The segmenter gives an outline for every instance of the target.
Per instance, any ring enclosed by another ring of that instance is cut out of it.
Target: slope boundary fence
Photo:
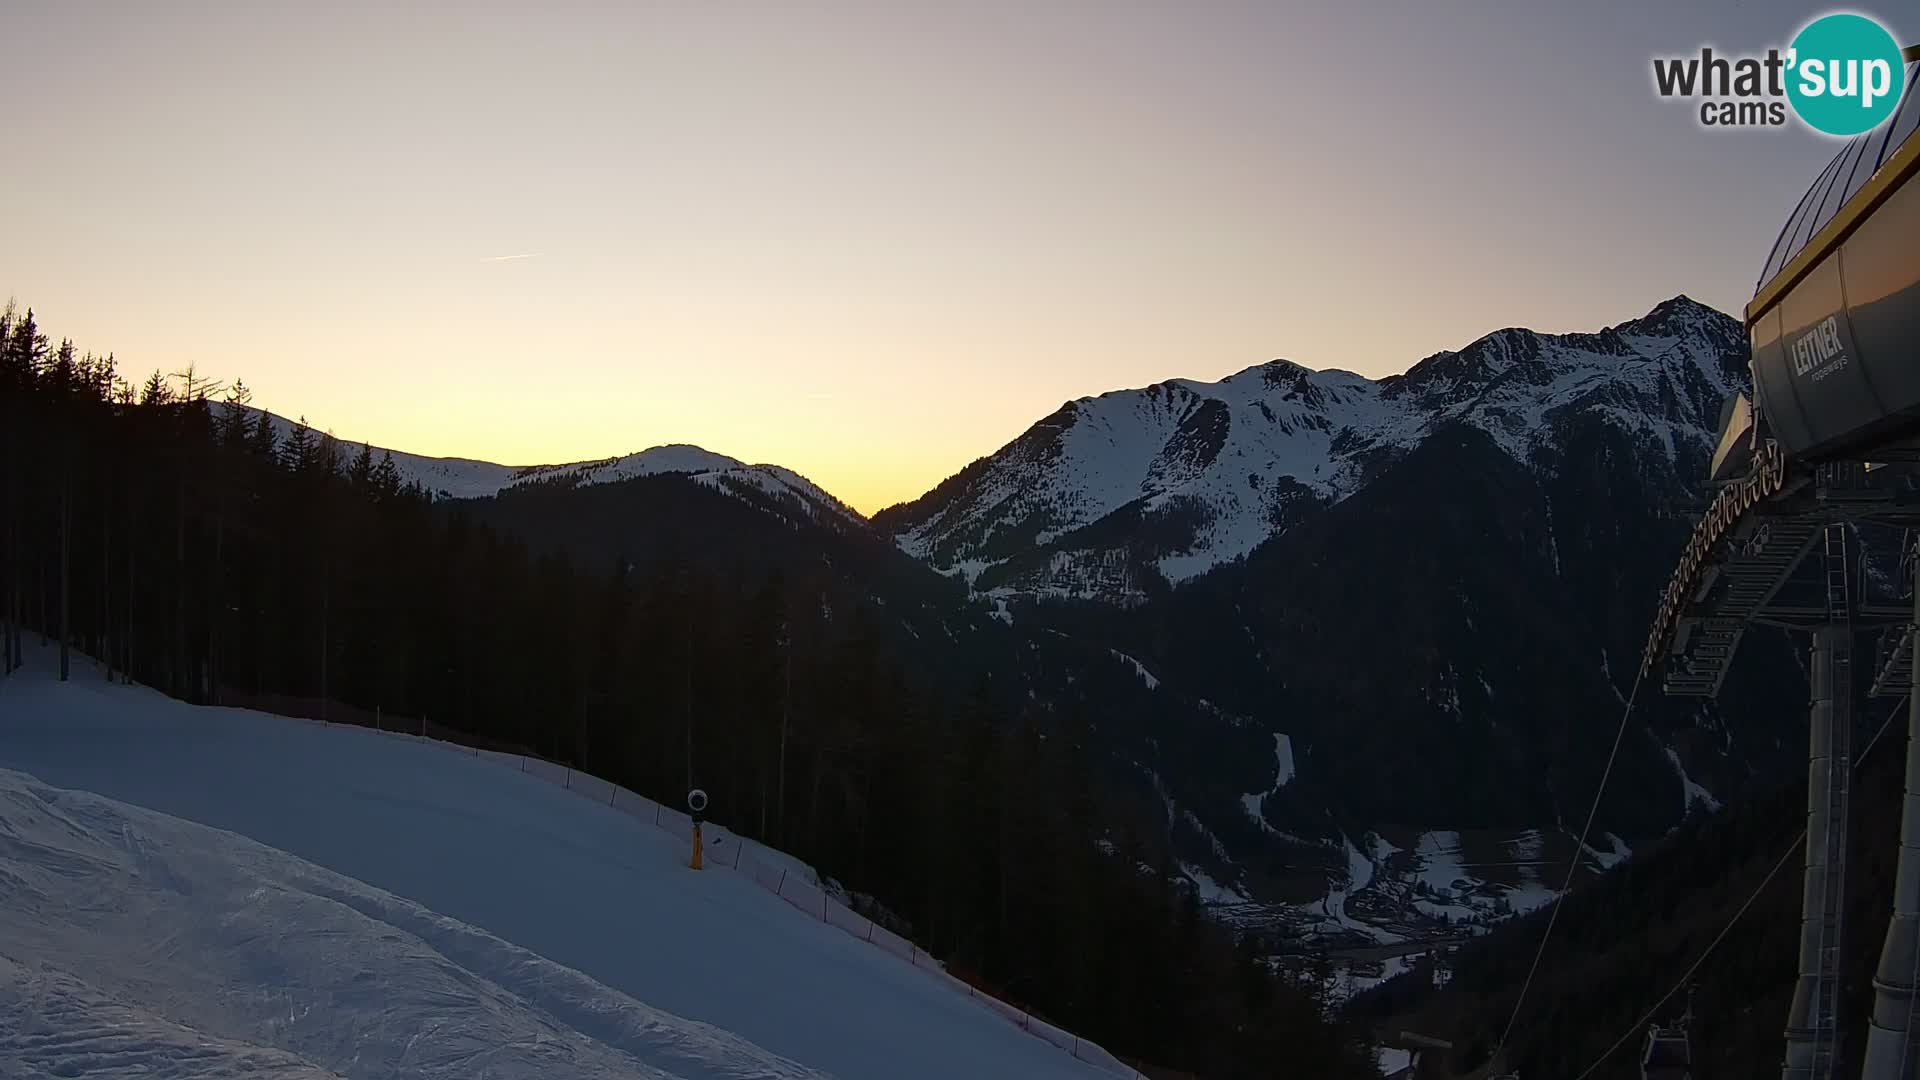
[[[716,822],[704,821],[705,868],[741,874],[796,909],[893,956],[997,1014],[1025,1032],[1102,1071],[1129,1080],[1146,1080],[1145,1075],[1096,1044],[1032,1015],[1029,1010],[996,997],[948,971],[946,966],[908,940],[849,908],[821,885],[807,866],[791,856],[738,835]],[[503,768],[530,775],[668,833],[691,849],[693,824],[689,815],[601,778],[542,757],[519,746],[475,736],[421,720],[392,717],[339,703],[282,695],[259,695],[222,688],[219,704],[252,709],[328,726],[357,727],[388,736],[429,744],[489,760]]]

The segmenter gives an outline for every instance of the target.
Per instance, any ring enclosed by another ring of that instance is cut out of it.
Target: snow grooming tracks
[[[219,1077],[312,1080],[399,1075],[425,1080],[530,1080],[559,1075],[585,1080],[828,1080],[827,1074],[779,1057],[723,1028],[666,1013],[473,926],[235,834],[80,791],[54,789],[21,772],[0,769],[0,939],[0,1076],[136,1075],[181,1080]]]
[[[795,908],[893,956],[976,1001],[1029,1034],[1104,1072],[1131,1080],[1145,1080],[1143,1075],[1098,1045],[1032,1016],[1027,1010],[984,993],[946,971],[938,961],[908,941],[846,907],[809,878],[811,871],[793,857],[740,837],[713,822],[703,823],[707,869],[738,872]],[[606,805],[691,845],[692,823],[688,815],[609,782],[562,765],[526,755],[479,749],[386,729],[380,734],[432,745],[486,759]]]

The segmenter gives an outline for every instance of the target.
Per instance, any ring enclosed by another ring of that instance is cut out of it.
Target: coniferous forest
[[[1565,900],[1523,1010],[1506,1029],[1552,913],[1547,908],[1506,924],[1460,949],[1452,962],[1452,979],[1439,991],[1419,975],[1391,982],[1356,999],[1349,1012],[1381,1029],[1413,1029],[1452,1041],[1444,1075],[1475,1075],[1506,1034],[1504,1061],[1524,1076],[1638,1080],[1647,1020],[1671,1023],[1690,1009],[1695,1074],[1704,1077],[1757,1077],[1777,1072],[1784,1050],[1783,1029],[1793,991],[1804,882],[1805,782],[1785,784],[1733,812],[1697,816]],[[1898,853],[1907,702],[1880,698],[1854,712],[1856,756],[1842,966],[1838,1075],[1858,1075],[1875,994],[1873,980],[1888,921]]]
[[[822,586],[805,573],[653,549],[595,553],[522,535],[497,500],[439,501],[403,479],[390,458],[247,407],[248,388],[191,370],[129,378],[115,361],[46,334],[31,312],[8,306],[0,321],[0,612],[7,674],[44,638],[66,679],[136,681],[190,702],[264,706],[283,701],[524,748],[675,804],[694,783],[710,791],[717,820],[813,863],[966,977],[1135,1061],[1210,1078],[1373,1075],[1373,1067],[1315,990],[1276,979],[1256,956],[1262,949],[1206,921],[1159,854],[1116,831],[1084,720],[1027,716],[1003,694],[905,658],[860,606],[822,619]],[[682,492],[662,512],[699,512]]]

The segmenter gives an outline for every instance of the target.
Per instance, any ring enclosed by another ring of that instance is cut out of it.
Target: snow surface
[[[1378,1065],[1383,1075],[1391,1075],[1400,1070],[1408,1068],[1412,1065],[1412,1054],[1409,1050],[1387,1047],[1377,1048],[1376,1054]]]
[[[1274,736],[1277,771],[1277,778],[1273,790],[1276,792],[1291,781],[1296,776],[1295,760],[1290,736],[1277,732]]]
[[[1693,780],[1686,772],[1677,752],[1672,747],[1664,747],[1665,753],[1681,783],[1683,791],[1683,815],[1690,813],[1696,803],[1704,805],[1708,812],[1718,812],[1723,805],[1705,788]]]
[[[1005,596],[994,596],[991,601],[992,606],[988,613],[990,617],[1000,621],[1009,626],[1014,624],[1015,618],[1009,606],[1009,598]]]
[[[1266,792],[1241,795],[1242,806],[1250,818],[1268,832],[1278,834],[1266,820],[1264,809],[1265,800],[1287,785],[1296,775],[1293,751],[1289,735],[1275,732],[1276,780],[1272,787]]]
[[[1588,844],[1584,846],[1585,852],[1601,870],[1611,869],[1631,856],[1631,849],[1622,838],[1611,832],[1602,834],[1608,840],[1611,850],[1603,852]]]
[[[1334,1003],[1345,1003],[1390,981],[1413,970],[1416,964],[1427,955],[1427,951],[1417,951],[1409,954],[1392,956],[1373,962],[1343,960],[1334,964],[1327,985]]]
[[[112,1072],[181,1077],[215,1075],[489,1077],[783,1078],[813,1080],[825,1075],[772,1055],[725,1030],[668,1014],[465,924],[245,838],[87,793],[52,789],[21,772],[0,771],[0,1026],[0,1056],[36,1076]]]
[[[0,684],[0,767],[133,805],[53,793],[23,778],[7,778],[15,801],[0,822],[0,885],[14,920],[0,924],[0,1002],[0,1046],[66,1041],[70,1062],[112,1052],[160,1077],[235,1074],[290,1076],[389,1076],[368,1054],[437,1047],[456,1061],[443,1075],[482,1075],[479,1039],[518,1039],[495,1049],[501,1076],[809,1076],[860,1078],[1088,1077],[1106,1075],[1032,1036],[932,976],[791,907],[741,874],[687,871],[679,841],[623,813],[491,761],[405,737],[176,702],[144,689],[107,686],[84,664],[73,684],[52,682],[44,659]],[[83,824],[36,861],[20,831],[46,816],[34,799]],[[159,963],[150,970],[115,976],[115,958],[141,940]],[[216,835],[133,807],[240,834]]]
[[[1355,845],[1351,839],[1343,834],[1342,839],[1347,854],[1348,862],[1347,888],[1351,892],[1358,892],[1366,888],[1372,881],[1374,870],[1371,860]]]
[[[1370,855],[1376,864],[1382,866],[1387,865],[1392,856],[1404,850],[1377,833],[1370,833]]]
[[[1242,904],[1251,902],[1250,898],[1235,888],[1221,885],[1200,868],[1186,863],[1181,863],[1180,867],[1184,875],[1193,883],[1201,901],[1207,904]]]
[[[1517,886],[1506,886],[1505,898],[1514,914],[1525,914],[1551,904],[1558,896],[1558,890],[1542,881],[1538,864],[1545,854],[1545,839],[1540,830],[1532,828],[1508,843],[1508,850],[1512,859],[1521,864],[1517,868],[1521,883]]]
[[[1109,650],[1113,657],[1130,666],[1136,674],[1149,690],[1157,689],[1160,681],[1141,663],[1131,656],[1116,650]]]
[[[1342,835],[1333,846],[1345,854],[1345,867],[1319,900],[1268,906],[1278,920],[1307,936],[1350,940],[1357,936],[1381,944],[1406,944],[1405,927],[1382,917],[1384,908],[1477,934],[1508,918],[1537,910],[1555,901],[1564,866],[1548,858],[1548,834],[1532,828],[1497,839],[1478,834],[1479,842],[1499,842],[1501,854],[1488,853],[1486,864],[1469,863],[1465,838],[1457,831],[1435,830],[1417,833],[1407,849],[1371,831],[1358,838]],[[1587,847],[1587,856],[1600,870],[1617,864],[1632,854],[1618,837],[1604,834],[1614,850],[1610,853]],[[1361,918],[1353,901],[1364,894],[1372,901]],[[1350,979],[1370,978],[1348,971]]]
[[[1416,843],[1415,852],[1419,861],[1418,879],[1442,895],[1451,895],[1466,882],[1474,881],[1467,872],[1461,849],[1461,837],[1457,831],[1430,831],[1422,834]]]
[[[793,470],[773,465],[753,465],[691,445],[670,443],[623,456],[565,464],[513,466],[462,458],[438,458],[375,447],[371,448],[375,461],[390,452],[402,482],[414,482],[438,498],[485,498],[522,484],[560,480],[584,485],[610,483],[652,475],[682,474],[699,483],[729,494],[733,484],[752,489],[798,508],[813,518],[853,522],[865,520],[855,511]],[[295,426],[293,421],[268,413],[282,443]],[[341,440],[341,454],[350,461],[359,444]],[[260,410],[248,409],[256,418]]]
[[[1377,942],[1388,944],[1398,943],[1404,940],[1400,935],[1361,921],[1351,915],[1347,909],[1348,899],[1370,886],[1374,875],[1374,863],[1343,833],[1342,840],[1347,858],[1347,874],[1343,885],[1330,888],[1327,897],[1321,901],[1322,912],[1334,919],[1343,929],[1361,934]]]

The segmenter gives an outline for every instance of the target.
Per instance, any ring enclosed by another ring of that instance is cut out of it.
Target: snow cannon
[[[691,869],[698,870],[702,868],[703,852],[702,823],[704,813],[708,805],[708,797],[704,790],[696,788],[688,792],[687,803],[692,823],[692,852],[690,865]]]

